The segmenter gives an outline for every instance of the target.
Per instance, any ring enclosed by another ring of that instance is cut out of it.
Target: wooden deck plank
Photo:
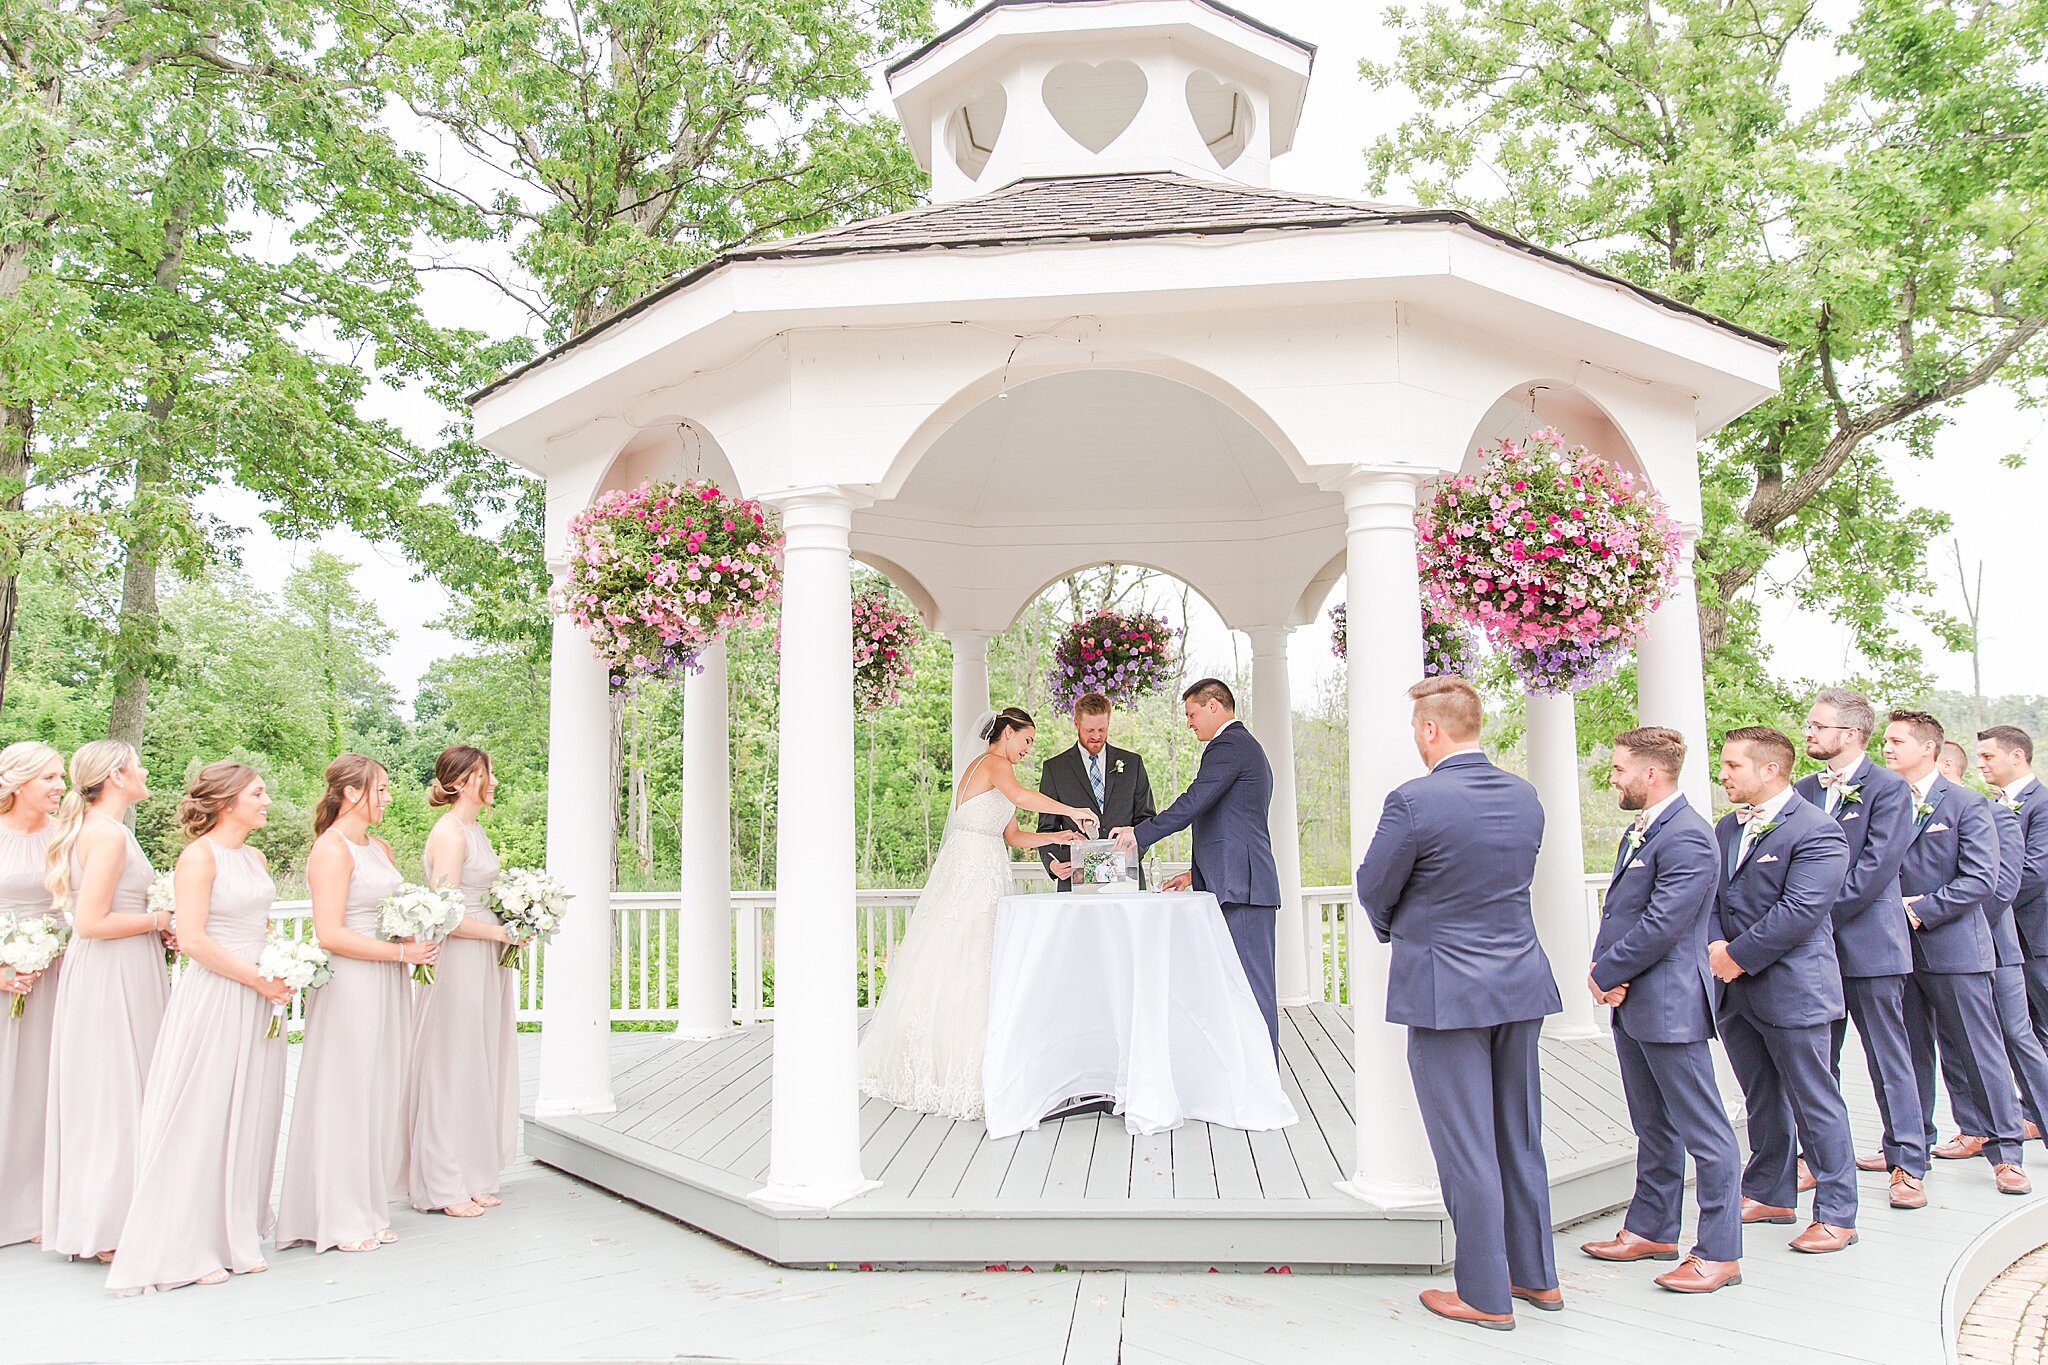
[[[1347,1117],[1355,1121],[1352,1053],[1350,1048],[1339,1043],[1332,1033],[1333,1024],[1326,1022],[1324,1014],[1335,1007],[1325,1005],[1312,1005],[1304,1012],[1290,1015],[1310,1053],[1321,1067]]]
[[[866,1179],[876,1180],[895,1158],[924,1115],[912,1111],[891,1106],[889,1112],[875,1132],[863,1142],[860,1153],[862,1173]]]
[[[894,1157],[882,1170],[879,1176],[884,1190],[898,1196],[908,1195],[922,1177],[931,1160],[948,1134],[960,1124],[941,1115],[923,1114]]]
[[[1129,1194],[1132,1199],[1169,1199],[1174,1195],[1172,1142],[1170,1133],[1133,1135],[1131,1139],[1132,1156],[1129,1183]]]
[[[1171,1131],[1169,1138],[1172,1166],[1172,1193],[1177,1200],[1213,1200],[1219,1196],[1210,1138],[1210,1124],[1189,1122]]]
[[[978,1206],[992,1203],[998,1196],[1017,1151],[1021,1137],[1012,1136],[998,1140],[984,1140],[978,1145],[962,1177],[955,1197],[963,1203]]]
[[[1281,1049],[1283,1062],[1292,1073],[1300,1098],[1297,1102],[1297,1114],[1316,1129],[1331,1156],[1333,1166],[1340,1160],[1346,1160],[1355,1147],[1355,1128],[1337,1093],[1337,1088],[1302,1038],[1303,1021],[1290,1012],[1281,1029]]]
[[[1005,1200],[1035,1201],[1041,1197],[1057,1141],[1066,1121],[1043,1122],[1019,1135],[1016,1153],[1001,1187],[1001,1197]]]
[[[1097,1129],[1106,1121],[1120,1126],[1121,1119],[1106,1119],[1098,1115],[1085,1115],[1062,1120],[1043,1190],[1046,1199],[1079,1199],[1085,1197],[1094,1152]]]
[[[1086,1272],[1081,1277],[1061,1365],[1119,1365],[1123,1316],[1129,1276],[1122,1272]]]
[[[1265,1130],[1247,1134],[1248,1144],[1263,1197],[1270,1199],[1302,1199],[1310,1196],[1285,1130]]]
[[[911,1198],[951,1200],[955,1197],[971,1162],[986,1137],[985,1129],[973,1123],[955,1123],[950,1128],[933,1157],[910,1192]]]
[[[1218,1125],[1207,1125],[1212,1158],[1215,1186],[1218,1197],[1224,1199],[1257,1199],[1263,1197],[1263,1189],[1254,1157],[1248,1132]]]
[[[1084,1196],[1091,1200],[1123,1200],[1130,1192],[1133,1145],[1131,1136],[1121,1116],[1105,1116],[1097,1125],[1094,1137],[1095,1146]]]
[[[632,1109],[611,1115],[603,1126],[643,1139],[659,1132],[719,1094],[757,1065],[768,1065],[772,1060],[772,1031],[764,1029],[743,1040],[743,1046],[706,1050],[702,1055],[702,1065],[691,1067],[676,1078],[675,1084],[663,1088]]]
[[[1282,1086],[1298,1117],[1297,1122],[1280,1131],[1292,1156],[1308,1198],[1338,1198],[1332,1186],[1348,1177],[1352,1151],[1348,1146],[1340,1156],[1331,1146],[1306,1098],[1291,1061],[1283,1051],[1280,1070]]]

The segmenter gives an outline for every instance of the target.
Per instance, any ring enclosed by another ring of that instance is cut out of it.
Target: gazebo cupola
[[[988,6],[888,68],[891,95],[919,164],[932,176],[932,197],[940,202],[968,198],[1024,179],[1141,171],[1173,171],[1201,179],[1268,187],[1272,159],[1291,148],[1315,48],[1206,0],[1027,0]]]

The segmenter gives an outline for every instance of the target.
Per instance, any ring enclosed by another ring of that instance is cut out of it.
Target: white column
[[[771,1092],[771,1147],[768,1185],[754,1198],[782,1206],[828,1208],[874,1186],[860,1170],[856,1068],[854,714],[852,695],[851,561],[849,551],[852,499],[838,489],[811,489],[779,498],[786,540],[778,725],[778,823],[776,861],[776,989]]]
[[[1678,730],[1686,739],[1687,755],[1679,786],[1689,803],[1704,816],[1711,818],[1711,774],[1716,770],[1717,756],[1709,749],[1704,692],[1703,660],[1694,577],[1694,547],[1699,527],[1682,526],[1682,545],[1673,587],[1650,618],[1637,644],[1638,724],[1666,726]]]
[[[1363,859],[1388,793],[1424,770],[1413,741],[1408,688],[1422,677],[1421,606],[1413,522],[1422,470],[1360,468],[1342,484],[1347,516],[1349,809],[1352,869]],[[1338,1188],[1377,1205],[1432,1203],[1441,1198],[1406,1059],[1406,1029],[1384,1021],[1390,949],[1378,942],[1354,900],[1350,913],[1350,997],[1354,1015],[1357,1146],[1352,1176]]]
[[[961,630],[946,633],[952,649],[952,700],[953,772],[956,778],[986,747],[986,743],[972,733],[972,726],[979,715],[991,706],[988,672],[988,643],[991,636],[986,632]]]
[[[725,1034],[732,1026],[732,932],[730,846],[730,749],[726,644],[721,640],[700,654],[701,672],[687,677],[684,687],[684,731],[682,761],[681,892],[677,955],[680,1012],[676,1032],[679,1038],[709,1038]]]
[[[1276,937],[1276,993],[1281,1006],[1303,1005],[1320,996],[1313,986],[1321,979],[1320,923],[1311,926],[1303,902],[1289,668],[1287,649],[1291,631],[1283,626],[1248,628],[1253,649],[1252,728],[1268,757],[1274,779],[1268,821],[1281,894]]]
[[[1558,982],[1564,1010],[1544,1021],[1544,1033],[1557,1038],[1578,1039],[1596,1037],[1601,1031],[1585,981],[1592,956],[1585,904],[1583,835],[1574,702],[1570,695],[1526,694],[1526,751],[1529,777],[1544,808],[1544,831],[1532,888],[1533,911],[1539,938]]]
[[[557,935],[545,946],[540,1069],[535,1114],[543,1118],[611,1112],[615,1108],[609,1068],[613,919],[610,907],[611,851],[615,838],[616,791],[609,788],[609,671],[594,655],[587,635],[566,616],[555,616],[552,625],[549,709],[547,866],[574,898]],[[565,566],[553,565],[559,584]]]

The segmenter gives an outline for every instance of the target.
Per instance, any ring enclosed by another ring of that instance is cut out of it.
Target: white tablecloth
[[[1278,1129],[1297,1120],[1282,1089],[1268,1033],[1215,898],[1206,892],[1012,895],[998,901],[989,1023],[983,1073],[986,1123],[991,1138],[1006,1137],[1031,1128],[1063,1099],[1079,1094],[1113,1093],[1130,1132],[1142,1135],[1166,1131],[1190,1118],[1248,1130]]]

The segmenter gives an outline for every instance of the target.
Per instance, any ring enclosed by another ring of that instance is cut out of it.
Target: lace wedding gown
[[[913,912],[906,935],[890,962],[883,996],[859,1048],[861,1092],[905,1108],[966,1121],[983,1116],[982,1060],[988,1021],[995,906],[1009,890],[1009,856],[1002,834],[1016,810],[998,789],[992,788],[962,802],[950,815],[930,876]]]

